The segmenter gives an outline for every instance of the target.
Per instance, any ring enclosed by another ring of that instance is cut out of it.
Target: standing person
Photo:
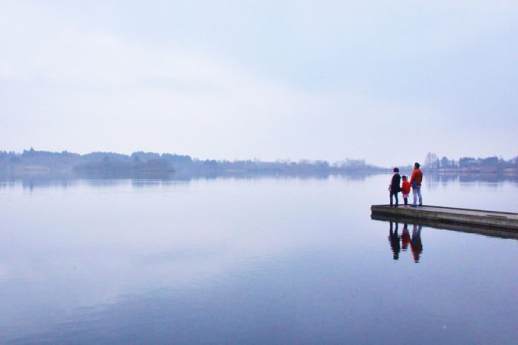
[[[408,198],[411,188],[410,182],[408,180],[406,175],[402,176],[402,183],[401,190],[403,197],[405,206],[408,205]]]
[[[420,168],[420,164],[416,162],[414,165],[414,169],[411,176],[410,183],[413,193],[413,207],[417,207],[417,198],[419,198],[419,206],[423,206],[423,204],[421,192],[421,188],[423,176],[423,174]]]
[[[399,173],[399,169],[397,167],[393,169],[394,174],[393,174],[389,188],[390,196],[390,205],[393,206],[393,197],[395,200],[395,207],[398,207],[398,193],[401,191],[400,186],[401,178]]]

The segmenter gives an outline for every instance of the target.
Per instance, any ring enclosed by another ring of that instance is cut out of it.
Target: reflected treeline
[[[408,223],[402,223],[391,221],[389,223],[389,234],[388,238],[393,256],[393,260],[399,260],[401,252],[406,252],[410,248],[413,259],[415,263],[419,262],[423,250],[423,246],[421,238],[422,225],[412,224],[412,230],[410,234]],[[400,229],[400,225],[403,227]]]
[[[0,188],[12,188],[20,186],[24,189],[33,190],[39,188],[67,188],[82,185],[97,187],[109,187],[130,184],[135,188],[177,184],[186,184],[192,181],[207,180],[246,180],[269,179],[273,178],[280,179],[319,180],[323,180],[333,178],[355,181],[362,181],[372,175],[363,173],[334,175],[328,174],[293,174],[289,175],[283,174],[263,174],[228,173],[226,174],[210,174],[188,175],[177,174],[164,176],[160,176],[155,174],[145,174],[124,177],[118,176],[96,176],[80,177],[64,175],[39,175],[17,176],[0,176]]]
[[[66,174],[44,174],[4,175],[0,174],[0,188],[8,188],[20,185],[25,189],[30,189],[50,187],[66,188],[82,184],[99,187],[120,185],[130,183],[135,187],[143,187],[170,184],[186,183],[197,180],[234,179],[245,180],[268,179],[274,178],[281,179],[320,180],[334,178],[355,181],[361,181],[378,174],[363,172],[353,172],[338,174],[312,172],[308,173],[280,173],[227,171],[225,172],[185,173],[179,172],[172,174],[144,173],[124,175],[114,174],[93,174],[81,176]],[[455,175],[441,175],[433,174],[427,176],[427,188],[432,189],[442,186],[446,186],[451,183],[476,182],[488,183],[489,186],[498,186],[499,183],[508,182],[518,183],[518,179],[508,176],[490,175],[463,176]]]
[[[26,178],[0,179],[0,189],[5,188],[13,188],[18,186],[31,191],[40,188],[62,188],[64,189],[81,185],[84,185],[98,188],[120,186],[128,184],[135,188],[174,184],[187,184],[190,180],[180,179],[141,179],[121,178],[117,179],[103,178],[92,178],[88,179],[78,178],[47,178],[37,177],[35,178]]]
[[[37,176],[39,177],[26,178],[4,177],[0,177],[0,188],[13,188],[19,185],[21,185],[23,189],[28,189],[32,191],[33,189],[41,187],[49,187],[66,188],[70,187],[77,186],[81,180],[77,179],[61,177]]]
[[[492,185],[496,187],[499,183],[508,182],[518,184],[518,176],[512,175],[486,173],[488,174],[448,174],[432,173],[426,175],[426,182],[427,188],[433,189],[439,186],[446,186],[450,183],[470,183],[477,182],[486,183],[490,186]]]

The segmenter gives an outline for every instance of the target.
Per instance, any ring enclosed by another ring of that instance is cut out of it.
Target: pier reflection
[[[511,229],[507,229],[486,227],[462,225],[458,224],[429,221],[424,221],[416,222],[413,220],[406,217],[397,217],[375,214],[377,215],[370,215],[372,220],[389,223],[389,238],[391,238],[391,249],[393,246],[392,240],[395,240],[396,232],[402,223],[401,238],[401,247],[404,252],[409,246],[414,246],[417,248],[416,255],[417,260],[419,260],[420,252],[422,252],[421,231],[423,226],[429,228],[467,233],[491,237],[497,238],[518,240],[518,232]],[[410,224],[412,228],[408,228]]]
[[[421,237],[422,225],[416,224],[412,224],[412,231],[410,235],[408,222],[403,224],[400,236],[398,232],[400,224],[398,221],[389,221],[389,234],[388,238],[393,256],[393,260],[399,260],[401,251],[406,252],[410,246],[410,248],[414,262],[419,263],[423,250],[423,246]]]

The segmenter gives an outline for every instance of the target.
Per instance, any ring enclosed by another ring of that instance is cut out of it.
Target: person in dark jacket
[[[393,174],[389,188],[390,196],[390,205],[394,207],[393,198],[395,199],[395,207],[398,207],[398,194],[401,190],[400,185],[401,181],[401,177],[399,173],[399,169],[397,167],[393,169],[394,174]]]

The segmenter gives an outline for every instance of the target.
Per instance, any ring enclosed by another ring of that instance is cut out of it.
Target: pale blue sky
[[[0,1],[0,150],[20,150],[33,146],[40,149],[86,152],[98,150],[129,152],[136,150],[187,153],[201,158],[322,159],[366,158],[370,162],[391,165],[422,160],[428,151],[451,156],[497,154],[509,158],[518,155],[518,67],[518,1],[443,0],[429,1],[187,1]]]

